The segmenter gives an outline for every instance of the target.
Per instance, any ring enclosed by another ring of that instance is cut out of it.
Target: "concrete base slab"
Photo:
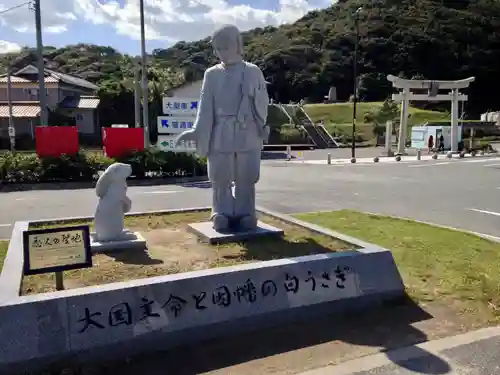
[[[281,229],[260,221],[258,221],[256,229],[251,230],[233,231],[235,232],[222,233],[215,230],[211,221],[206,221],[208,222],[193,223],[189,225],[190,230],[199,236],[203,240],[211,244],[229,243],[258,238],[273,236],[283,236],[285,232]]]
[[[311,319],[316,316],[366,309],[404,296],[404,286],[390,251],[345,235],[324,229],[287,216],[259,209],[259,212],[323,235],[353,244],[353,250],[240,264],[92,286],[25,296],[0,301],[0,374],[25,373],[29,370],[40,370],[42,366],[78,359],[89,361],[99,358],[110,360],[149,350],[164,350],[170,347],[213,339],[231,333],[260,329],[299,319]],[[6,260],[13,254],[22,254],[22,227],[16,222]],[[301,286],[309,276],[318,278],[322,275],[326,286],[314,289]],[[0,281],[16,281],[19,289],[23,263],[9,262],[17,275],[6,280],[2,277]],[[268,235],[270,227],[260,222],[257,233]],[[144,317],[144,306],[151,307]],[[234,233],[223,236],[237,238]],[[0,282],[0,295],[4,289]],[[282,232],[278,228],[274,234]]]
[[[103,252],[109,252],[125,250],[140,249],[146,249],[146,241],[139,232],[130,232],[130,239],[116,241],[104,242],[99,242],[95,240],[96,233],[90,233],[91,247],[91,251],[96,253]]]

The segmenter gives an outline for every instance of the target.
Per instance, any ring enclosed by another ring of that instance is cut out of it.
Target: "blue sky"
[[[157,48],[165,48],[180,40],[195,40],[209,36],[216,26],[225,23],[234,23],[244,31],[258,26],[275,25],[294,21],[313,9],[322,8],[331,4],[332,0],[145,0],[145,8],[147,31],[147,51]],[[138,6],[139,0],[41,0],[42,6],[43,40],[44,44],[58,47],[79,42],[111,46],[122,52],[136,54],[140,53]],[[35,46],[34,13],[26,6],[0,14],[0,52],[13,51],[23,45]],[[0,11],[21,4],[24,0],[0,0]]]

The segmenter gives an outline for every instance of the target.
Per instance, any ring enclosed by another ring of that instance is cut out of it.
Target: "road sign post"
[[[164,97],[162,104],[164,116],[158,116],[157,121],[158,137],[157,148],[162,151],[181,152],[188,152],[192,153],[196,151],[196,142],[193,141],[185,142],[175,145],[175,140],[180,133],[193,128],[198,108],[199,99],[191,98],[169,97]]]

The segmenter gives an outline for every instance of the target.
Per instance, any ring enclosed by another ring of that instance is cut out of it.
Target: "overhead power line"
[[[29,1],[24,3],[5,9],[0,11],[0,15],[1,15],[8,12],[22,7],[27,5],[31,5],[32,3],[32,1]]]

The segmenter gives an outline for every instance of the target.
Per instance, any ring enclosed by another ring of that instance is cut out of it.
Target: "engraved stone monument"
[[[255,65],[243,60],[243,42],[238,28],[232,25],[225,25],[215,31],[212,38],[212,43],[214,50],[221,62],[205,71],[201,93],[198,113],[193,129],[180,134],[176,142],[192,140],[196,141],[197,153],[208,158],[208,174],[213,190],[211,222],[191,224],[191,228],[211,242],[243,240],[248,237],[284,233],[279,229],[257,221],[255,206],[255,185],[259,180],[262,143],[267,141],[269,134],[269,128],[266,124],[269,101],[265,79],[261,70]]]
[[[130,165],[122,163],[114,163],[108,167],[98,180],[96,186],[96,194],[99,199],[95,213],[94,220],[95,232],[91,233],[91,245],[92,251],[98,252],[136,248],[146,248],[146,243],[142,236],[138,233],[134,233],[124,229],[124,214],[130,211],[132,202],[126,195],[127,189],[126,179],[131,175],[132,170]]]

